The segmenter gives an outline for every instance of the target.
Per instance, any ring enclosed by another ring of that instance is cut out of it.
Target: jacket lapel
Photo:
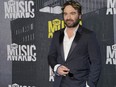
[[[78,40],[79,40],[81,36],[82,28],[80,25],[76,33],[75,37],[73,41],[68,55],[67,60],[71,59],[70,58],[69,56],[70,56],[77,45],[78,44]],[[63,59],[63,61],[65,61],[64,56],[63,44],[64,34],[64,29],[62,29],[60,33],[59,39],[60,47],[61,55]]]
[[[65,60],[64,59],[64,55],[63,44],[64,34],[64,30],[65,29],[61,30],[59,39],[60,47],[61,55],[63,59],[64,62]]]
[[[67,60],[71,59],[70,58],[70,56],[77,45],[79,40],[81,36],[82,28],[80,25],[77,31],[74,39],[71,46],[70,50],[68,54]]]

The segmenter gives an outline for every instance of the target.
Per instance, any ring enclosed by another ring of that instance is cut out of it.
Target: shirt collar
[[[79,27],[79,25],[77,25],[77,26],[73,32],[74,34],[75,35]],[[67,26],[64,31],[64,34],[67,35],[66,30],[67,30]]]

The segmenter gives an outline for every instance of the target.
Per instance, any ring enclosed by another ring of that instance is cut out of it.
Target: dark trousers
[[[73,77],[66,76],[65,75],[62,79],[60,86],[61,87],[86,87],[86,81],[80,81],[77,79]]]

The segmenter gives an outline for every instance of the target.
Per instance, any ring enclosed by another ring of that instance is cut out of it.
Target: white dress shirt
[[[67,27],[64,31],[64,35],[63,44],[64,56],[65,62],[67,60],[68,54],[69,52],[73,41],[77,30],[77,27],[73,32],[73,36],[69,38],[66,31],[67,31]]]

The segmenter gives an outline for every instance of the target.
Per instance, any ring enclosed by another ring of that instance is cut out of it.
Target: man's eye
[[[67,15],[65,12],[64,15]]]
[[[74,15],[77,13],[74,12],[70,14]]]

